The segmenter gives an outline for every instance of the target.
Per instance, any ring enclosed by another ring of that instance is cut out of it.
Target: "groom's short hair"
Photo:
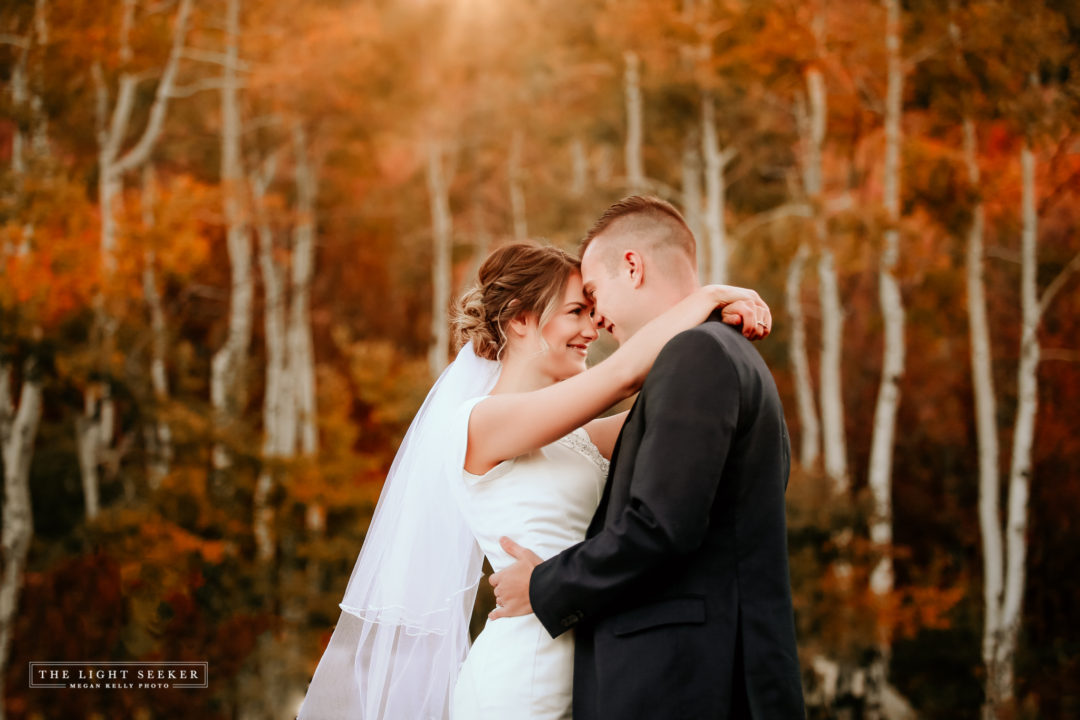
[[[633,195],[624,198],[609,206],[592,227],[582,241],[579,254],[583,256],[588,246],[600,235],[611,229],[647,238],[654,249],[681,250],[690,261],[692,265],[696,265],[696,243],[692,232],[682,215],[671,203],[654,196]]]

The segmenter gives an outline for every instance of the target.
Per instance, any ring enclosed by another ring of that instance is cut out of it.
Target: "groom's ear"
[[[633,250],[627,250],[623,252],[622,262],[623,266],[622,271],[629,274],[629,278],[634,288],[639,288],[644,282],[645,267],[642,255]]]

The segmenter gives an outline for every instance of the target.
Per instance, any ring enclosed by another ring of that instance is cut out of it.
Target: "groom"
[[[534,613],[552,636],[575,629],[574,720],[702,718],[802,719],[804,715],[789,578],[784,500],[789,468],[789,442],[780,401],[770,372],[751,343],[716,314],[705,323],[672,339],[657,359],[620,433],[601,502],[584,541],[545,561],[504,537],[503,546],[518,562],[491,577],[498,605],[491,618]],[[631,196],[609,207],[584,240],[581,268],[585,291],[593,299],[598,320],[620,343],[697,287],[695,241],[682,216],[669,204],[656,198]]]

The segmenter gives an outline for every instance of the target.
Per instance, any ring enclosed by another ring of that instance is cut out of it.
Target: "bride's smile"
[[[561,380],[586,370],[585,361],[589,345],[599,337],[590,311],[591,307],[583,293],[581,276],[574,272],[568,279],[562,302],[556,306],[555,311],[540,331],[546,350],[543,359],[546,372],[555,380]]]

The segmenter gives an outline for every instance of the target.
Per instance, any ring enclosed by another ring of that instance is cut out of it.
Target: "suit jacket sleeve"
[[[584,620],[603,616],[605,610],[668,559],[697,549],[703,543],[717,487],[737,424],[739,401],[738,377],[731,359],[716,339],[697,329],[682,333],[667,344],[656,361],[643,389],[645,430],[636,457],[619,459],[633,464],[629,501],[614,521],[609,520],[601,532],[535,567],[530,581],[530,600],[536,616],[554,637]]]

